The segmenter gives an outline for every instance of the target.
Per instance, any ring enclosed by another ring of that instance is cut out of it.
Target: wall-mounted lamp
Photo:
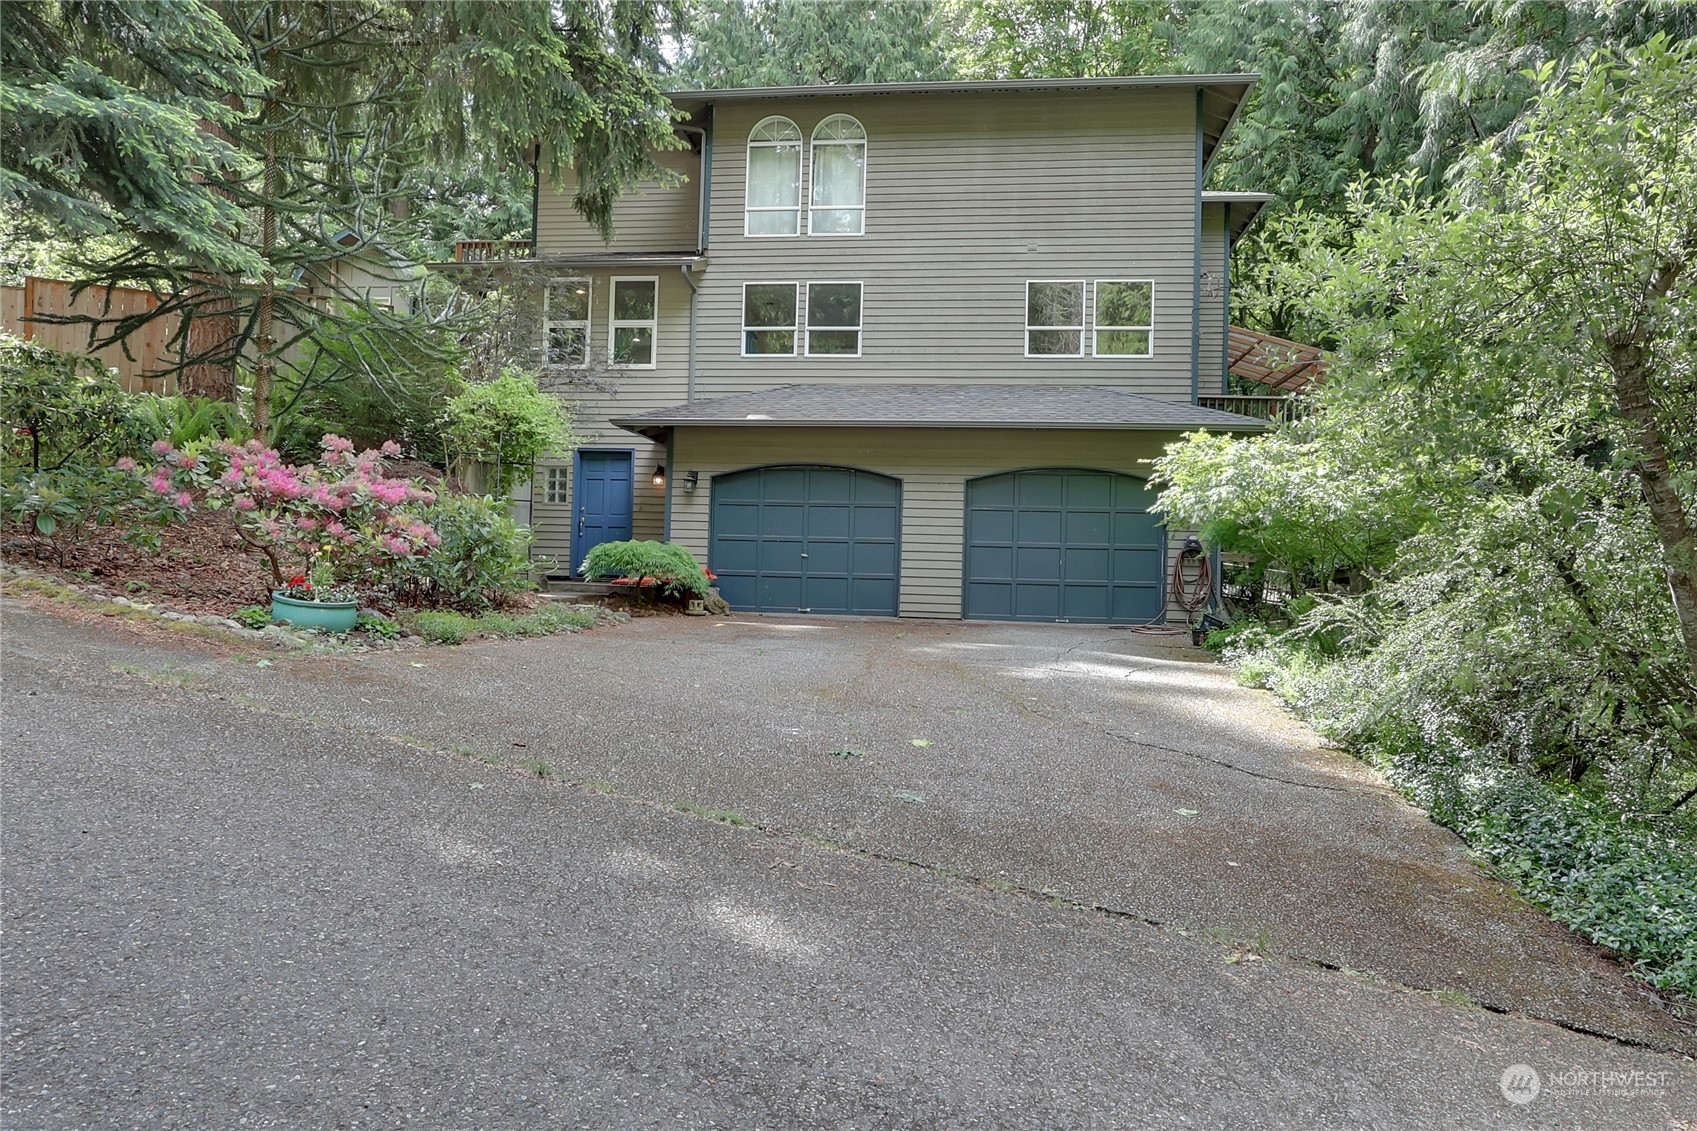
[[[657,488],[664,488],[666,485],[666,471],[664,465],[657,465],[652,480],[653,486]]]
[[[699,473],[695,470],[690,470],[686,472],[683,482],[683,490],[686,494],[693,493],[697,486],[699,481]]]
[[[1223,277],[1219,274],[1204,271],[1201,276],[1201,284],[1200,289],[1202,297],[1211,298],[1221,297],[1223,290]]]

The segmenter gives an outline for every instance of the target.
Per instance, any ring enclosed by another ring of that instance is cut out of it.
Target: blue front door
[[[578,574],[589,551],[603,542],[629,540],[632,534],[633,474],[633,453],[628,450],[597,451],[581,450],[576,453],[573,492],[575,511],[573,532],[572,573]]]

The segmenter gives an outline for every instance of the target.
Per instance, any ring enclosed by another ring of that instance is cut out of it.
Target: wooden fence
[[[158,374],[175,360],[168,343],[177,330],[178,320],[174,315],[155,319],[127,340],[128,357],[124,345],[115,344],[96,351],[87,351],[90,324],[36,321],[36,315],[63,316],[77,315],[114,320],[155,308],[159,301],[148,291],[130,288],[89,288],[73,299],[69,282],[28,276],[22,286],[0,286],[0,325],[17,336],[69,352],[88,353],[117,374],[126,391],[168,394],[176,392],[176,378]]]

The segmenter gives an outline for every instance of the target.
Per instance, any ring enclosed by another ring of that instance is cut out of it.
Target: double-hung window
[[[857,119],[841,114],[830,116],[820,123],[812,135],[810,182],[810,233],[814,235],[859,235],[864,234],[866,145],[866,132]]]
[[[797,352],[798,310],[798,284],[793,282],[775,283],[745,283],[743,289],[743,356],[779,355],[794,356]]]
[[[1026,342],[1025,356],[1083,356],[1083,344],[1085,283],[1081,280],[1031,281],[1027,283]]]
[[[1129,281],[1097,280],[1095,286],[1093,352],[1096,357],[1151,357],[1153,348],[1153,282],[1145,280]]]
[[[655,366],[655,341],[657,330],[657,298],[658,280],[652,277],[640,278],[616,278],[611,279],[611,294],[608,348],[611,364],[618,367],[651,368]]]
[[[857,282],[822,282],[807,284],[807,328],[805,352],[810,356],[836,356],[859,357],[861,347],[861,313],[862,285]]]
[[[800,230],[802,136],[798,127],[786,117],[769,117],[758,123],[750,133],[747,148],[747,171],[745,193],[745,236],[797,236]]]
[[[545,363],[554,366],[581,367],[587,365],[590,336],[590,281],[586,278],[559,278],[549,280],[544,289],[544,337]]]

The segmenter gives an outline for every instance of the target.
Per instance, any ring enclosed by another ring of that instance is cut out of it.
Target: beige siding
[[[1099,93],[900,96],[721,103],[715,111],[709,253],[701,294],[700,396],[724,395],[787,382],[1046,381],[1115,385],[1168,399],[1189,401],[1191,389],[1190,334],[1194,252],[1195,100],[1185,91]],[[807,136],[825,116],[848,111],[859,118],[869,134],[865,236],[751,238],[743,236],[745,140],[754,123],[771,113],[789,116]],[[1156,293],[1156,355],[1148,360],[1023,357],[1026,279],[1153,279]],[[741,286],[745,281],[863,281],[863,347],[861,358],[741,358]]]
[[[676,473],[673,477],[672,537],[707,562],[712,477],[762,465],[803,463],[852,467],[898,478],[902,485],[900,611],[902,616],[956,618],[961,615],[966,480],[997,472],[1046,467],[1088,468],[1149,476],[1148,462],[1177,436],[1162,433],[1057,430],[813,429],[751,427],[680,429],[675,443]],[[1168,570],[1182,544],[1184,533],[1168,533]],[[700,483],[692,494],[682,491],[682,475],[691,469],[699,473]],[[1169,605],[1169,616],[1183,616]]]
[[[597,269],[583,274],[591,280],[591,340],[595,350],[604,354],[608,344],[610,289],[613,278],[657,278],[659,298],[655,369],[602,370],[595,379],[613,387],[608,390],[544,379],[572,408],[575,430],[585,448],[632,450],[635,454],[635,488],[633,506],[633,537],[659,539],[663,532],[664,494],[650,484],[655,467],[664,462],[664,447],[609,423],[611,418],[666,407],[686,399],[690,288],[677,267],[622,270]],[[558,559],[560,567],[569,567],[570,537],[575,513],[570,502],[548,503],[545,491],[548,466],[571,466],[571,457],[545,457],[539,462],[533,488],[533,524],[537,537],[532,556]]]
[[[683,252],[698,248],[700,156],[689,150],[656,153],[656,162],[682,176],[681,183],[665,187],[651,181],[638,191],[619,200],[614,209],[614,239],[604,244],[598,229],[584,220],[571,205],[576,180],[568,168],[557,191],[544,186],[538,197],[537,236],[540,255],[594,254],[606,251]]]
[[[1205,205],[1203,217],[1202,271],[1217,280],[1216,293],[1211,297],[1204,293],[1201,303],[1198,392],[1203,396],[1223,392],[1224,352],[1226,336],[1226,296],[1227,248],[1224,221],[1224,205]]]

